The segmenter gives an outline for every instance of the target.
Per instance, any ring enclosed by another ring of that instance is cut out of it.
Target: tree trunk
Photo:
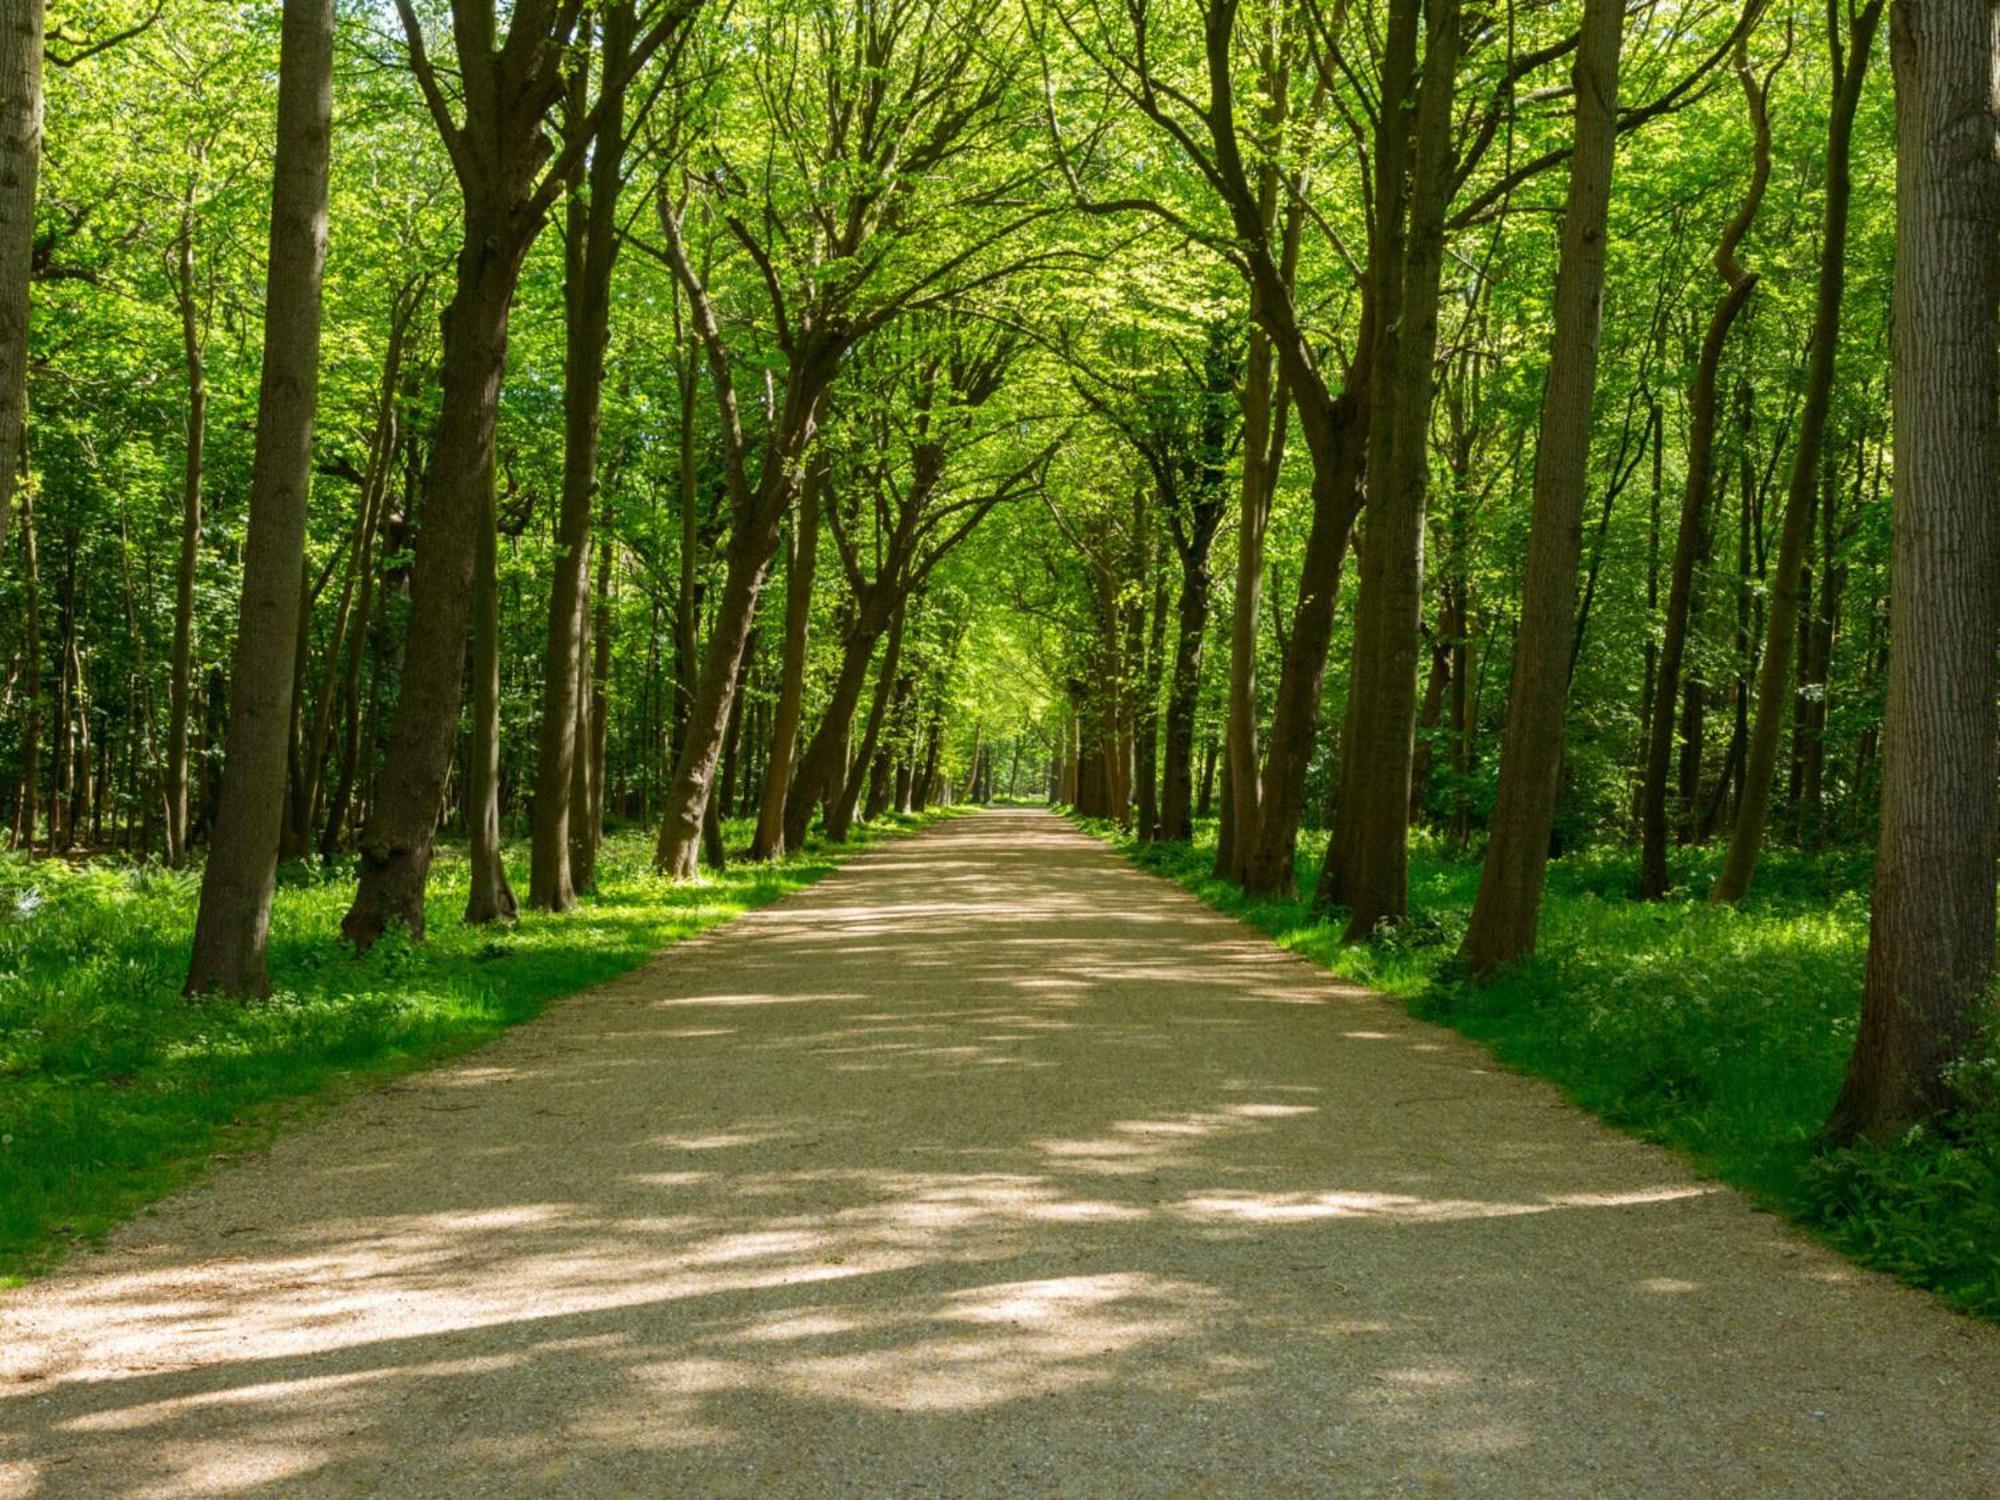
[[[1996,308],[2000,303],[2000,177],[1991,147],[1997,118],[1991,7],[1896,0],[1891,19],[1898,167],[1892,375],[1895,464],[1890,592],[1894,613],[1884,731],[1881,819],[1862,1016],[1845,1082],[1826,1129],[1831,1141],[1890,1140],[1907,1124],[1946,1110],[1954,1103],[1949,1068],[1976,1035],[1986,1011],[1995,934],[1995,648],[2000,626],[2000,556],[1996,556],[1994,497],[2000,476]]]
[[[74,528],[63,538],[66,561],[58,602],[57,671],[51,745],[46,854],[55,856],[67,847],[63,824],[72,770],[70,735],[73,706],[76,555],[80,538]]]
[[[927,731],[922,762],[913,779],[909,810],[916,813],[927,811],[936,789],[936,778],[942,738],[943,718],[941,709],[934,712]]]
[[[24,491],[20,508],[23,586],[23,696],[25,708],[21,737],[21,780],[10,839],[14,849],[32,849],[36,837],[39,794],[43,698],[41,674],[42,650],[37,542],[31,492]]]
[[[360,879],[341,931],[349,941],[365,949],[392,925],[404,925],[417,940],[423,936],[423,893],[448,780],[462,702],[468,629],[480,534],[494,497],[493,440],[512,295],[531,236],[521,236],[489,210],[468,208],[453,297],[444,315],[440,415],[426,478],[410,588],[411,602],[401,686],[360,845]]]
[[[800,734],[812,597],[819,540],[820,501],[824,485],[824,461],[818,461],[810,468],[793,528],[787,568],[786,608],[780,689],[757,826],[751,849],[752,860],[771,860],[803,844],[803,825],[794,836],[786,823],[787,798],[791,791]],[[810,804],[804,812],[809,822]]]
[[[1574,70],[1575,136],[1556,285],[1554,328],[1538,438],[1521,620],[1516,637],[1497,798],[1470,925],[1460,949],[1461,963],[1474,976],[1487,977],[1532,954],[1563,760],[1565,710],[1572,658],[1581,537],[1598,358],[1608,213],[1617,131],[1617,102],[1624,16],[1621,0],[1588,0]]]
[[[194,589],[202,522],[202,489],[207,395],[202,334],[196,302],[192,204],[184,209],[176,249],[175,289],[180,314],[187,392],[181,528],[170,675],[166,810],[167,863],[175,868],[186,862],[190,830],[189,755]],[[288,625],[283,639],[292,637]]]
[[[758,601],[775,545],[775,523],[760,527],[746,523],[733,532],[726,550],[726,571],[713,626],[694,695],[655,849],[655,867],[673,879],[693,878],[711,788],[724,745]]]
[[[1717,373],[1727,334],[1758,280],[1735,260],[1736,247],[1756,216],[1768,172],[1768,153],[1760,155],[1742,205],[1722,235],[1714,261],[1726,288],[1713,312],[1702,343],[1689,400],[1690,423],[1686,477],[1672,567],[1641,796],[1641,896],[1648,900],[1664,899],[1669,887],[1667,860],[1667,785],[1675,728],[1673,706],[1682,693],[1681,675],[1693,610],[1696,563],[1706,529],[1708,501],[1713,488]],[[1695,696],[1684,711],[1698,726],[1700,702]]]
[[[1790,473],[1777,562],[1771,585],[1766,643],[1758,676],[1755,727],[1748,739],[1742,782],[1742,795],[1724,867],[1711,896],[1715,902],[1737,903],[1747,895],[1766,832],[1773,779],[1800,612],[1806,556],[1811,543],[1825,433],[1837,363],[1851,187],[1849,164],[1852,129],[1883,0],[1871,0],[1853,15],[1844,58],[1840,44],[1837,9],[1828,12],[1834,72],[1826,158],[1827,185],[1816,308],[1797,442]]]
[[[230,717],[222,789],[203,879],[186,993],[217,989],[242,997],[267,995],[266,943],[285,793],[288,721],[294,696],[293,661],[285,651],[269,649],[299,618],[318,370],[322,276],[326,249],[334,32],[333,0],[286,0],[283,15],[264,344],[243,586],[230,692]]]
[[[580,699],[579,747],[576,762],[584,780],[572,787],[571,870],[573,887],[581,894],[596,889],[596,858],[603,839],[606,794],[609,690],[613,624],[611,598],[612,548],[607,516],[599,517],[600,540],[596,576],[596,609],[587,634],[592,662],[589,694]]]
[[[805,334],[790,362],[782,406],[764,443],[763,464],[753,490],[740,468],[741,443],[732,388],[725,385],[727,366],[713,312],[704,295],[697,299],[697,317],[736,452],[732,528],[725,554],[725,579],[656,841],[655,866],[670,878],[692,878],[704,819],[762,589],[780,537],[780,528],[802,482],[807,455],[817,429],[820,403],[850,343],[845,331]],[[678,247],[678,225],[663,206],[662,217]],[[682,261],[678,274],[688,281],[694,273]]]
[[[611,284],[619,242],[617,215],[624,151],[622,75],[631,42],[634,21],[631,0],[622,0],[603,9],[600,71],[607,84],[597,105],[603,120],[590,155],[587,204],[573,188],[566,210],[564,454],[555,569],[551,589],[531,837],[529,907],[561,913],[576,905],[576,885],[571,867],[572,820],[584,813],[571,805],[579,725],[587,722],[585,637],[591,520],[598,484],[598,448]],[[590,109],[582,68],[567,108],[573,130]]]
[[[1408,834],[1419,640],[1428,415],[1435,344],[1452,93],[1456,65],[1458,28],[1456,0],[1432,0],[1419,115],[1417,169],[1412,182],[1401,114],[1413,86],[1417,0],[1396,0],[1390,11],[1382,97],[1399,101],[1394,111],[1385,106],[1377,148],[1376,232],[1370,261],[1375,298],[1371,370],[1383,400],[1370,417],[1368,441],[1369,516],[1356,611],[1356,670],[1350,690],[1349,734],[1344,736],[1340,819],[1328,859],[1338,859],[1338,897],[1351,911],[1347,939],[1365,939],[1382,922],[1400,922],[1407,909]]]
[[[44,0],[15,0],[0,23],[0,543],[4,543],[15,486],[25,472],[26,388],[34,216],[43,125]]]
[[[304,761],[304,738],[305,684],[309,674],[312,623],[318,592],[308,575],[309,566],[302,554],[299,585],[299,601],[295,613],[292,688],[286,716],[287,767],[278,848],[279,862],[301,858],[308,839],[302,807],[310,798]],[[329,576],[336,553],[322,579]]]
[[[868,790],[863,812],[864,821],[874,821],[895,802],[896,760],[895,735],[905,716],[915,678],[900,670],[901,641],[908,608],[907,602],[897,613],[891,627],[891,644],[895,649],[896,661],[890,662],[886,650],[883,674],[878,679],[878,698],[882,690],[880,683],[893,682],[887,712],[877,729],[879,747],[870,770]]]
[[[875,645],[902,609],[902,595],[891,585],[876,584],[857,604],[857,613],[844,641],[841,665],[824,715],[799,762],[783,815],[784,847],[801,848],[814,810],[825,795],[837,798],[845,790],[845,748]]]
[[[1802,679],[1799,707],[1794,711],[1801,772],[1796,814],[1800,843],[1808,849],[1818,847],[1825,828],[1824,788],[1828,699],[1832,677],[1831,668],[1847,571],[1838,559],[1838,486],[1826,483],[1821,511],[1821,556],[1816,618],[1813,624],[1812,671]]]
[[[1266,756],[1256,800],[1257,819],[1254,836],[1239,854],[1241,881],[1251,893],[1289,896],[1295,888],[1296,843],[1341,575],[1360,499],[1361,463],[1370,414],[1368,366],[1364,360],[1336,405],[1341,436],[1331,462],[1316,452],[1313,467],[1313,517],[1302,562],[1291,633],[1279,646],[1281,665]],[[1371,315],[1364,309],[1361,325],[1366,338]],[[1429,374],[1427,365],[1423,375],[1427,410]]]
[[[1194,745],[1212,586],[1208,545],[1181,553],[1181,583],[1177,605],[1174,661],[1168,693],[1162,779],[1160,839],[1185,843],[1192,838],[1194,787]],[[1208,792],[1204,775],[1202,815],[1207,815]]]
[[[1155,578],[1139,701],[1133,717],[1135,741],[1135,774],[1138,815],[1137,835],[1142,843],[1154,840],[1160,825],[1159,747],[1160,707],[1167,614],[1169,601],[1164,559],[1155,558],[1154,569]],[[974,801],[978,801],[979,741],[976,735],[971,771]]]
[[[859,750],[826,817],[826,836],[831,843],[844,843],[849,836],[865,775],[870,781],[871,790],[885,781],[887,750],[880,748],[894,690],[901,685],[898,679],[906,605],[899,601],[891,622]],[[882,807],[871,805],[864,815],[871,819],[879,814]]]
[[[470,762],[466,784],[466,813],[470,836],[470,886],[464,920],[471,925],[515,920],[519,908],[506,874],[503,856],[500,799],[501,727],[500,605],[497,570],[497,497],[491,494],[489,469],[489,499],[478,521],[472,594],[472,672],[474,692]]]

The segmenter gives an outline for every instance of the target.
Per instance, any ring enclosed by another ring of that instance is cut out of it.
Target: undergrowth
[[[477,1046],[564,996],[629,971],[660,949],[819,878],[849,851],[945,814],[883,819],[840,851],[817,846],[776,865],[736,864],[691,884],[669,884],[650,873],[650,841],[642,831],[612,835],[599,857],[599,891],[563,917],[527,912],[516,926],[469,927],[461,921],[468,871],[463,855],[442,852],[430,875],[424,943],[394,933],[358,959],[335,935],[352,890],[352,865],[285,867],[275,900],[270,947],[273,998],[256,1004],[181,998],[200,875],[100,861],[79,865],[0,854],[0,1286],[47,1265],[215,1161],[254,1147],[309,1099],[424,1066]]]
[[[1410,920],[1362,944],[1342,944],[1345,913],[1315,921],[1307,900],[1254,899],[1212,874],[1213,826],[1192,845],[1138,845],[1110,825],[1084,823],[1136,860],[1341,976],[1400,998],[1416,1014],[1481,1041],[1509,1066],[1555,1081],[1573,1101],[1637,1135],[1679,1150],[1703,1172],[1738,1186],[1860,1261],[1935,1291],[1960,1309],[2000,1320],[2000,1063],[1993,1048],[1960,1071],[1960,1112],[1887,1146],[1825,1152],[1817,1142],[1854,1042],[1867,940],[1867,857],[1846,851],[1815,855],[1773,850],[1760,864],[1754,897],[1736,910],[1703,900],[1720,863],[1720,848],[1683,851],[1683,892],[1665,903],[1638,902],[1635,855],[1615,848],[1574,853],[1551,864],[1536,957],[1493,983],[1474,987],[1456,976],[1452,961],[1469,918],[1479,866],[1420,836],[1412,849]],[[1298,884],[1308,898],[1324,846],[1323,834],[1300,849]]]

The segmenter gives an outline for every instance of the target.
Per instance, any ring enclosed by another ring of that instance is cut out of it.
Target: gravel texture
[[[1042,812],[999,811],[955,821],[859,858],[813,888],[685,945],[452,1066],[360,1098],[173,1200],[61,1274],[0,1298],[0,1496],[67,1496],[1244,1497],[1391,1495],[2000,1496],[2000,1335],[1816,1247],[1660,1152],[1602,1127],[1469,1044],[1323,975]]]

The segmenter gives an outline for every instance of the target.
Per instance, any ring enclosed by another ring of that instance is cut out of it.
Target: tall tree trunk
[[[715,794],[719,816],[725,818],[735,815],[737,785],[742,764],[748,698],[755,685],[755,661],[758,638],[753,624],[739,676],[739,683],[728,717],[718,783]]]
[[[890,628],[902,606],[902,591],[892,583],[876,583],[857,602],[857,612],[845,636],[841,663],[825,713],[800,759],[783,813],[784,847],[801,848],[813,811],[825,795],[836,797],[844,790],[846,742],[877,640]]]
[[[576,889],[570,862],[571,822],[583,812],[572,806],[578,725],[587,721],[585,636],[591,520],[598,484],[598,448],[611,284],[619,242],[617,207],[623,179],[624,89],[620,83],[635,26],[631,0],[620,0],[603,10],[600,70],[607,83],[596,106],[603,118],[589,161],[587,204],[573,188],[567,206],[565,298],[564,462],[556,541],[557,555],[550,598],[532,827],[528,905],[535,909],[562,912],[575,906]],[[574,130],[591,107],[580,68],[567,109]]]
[[[725,552],[725,577],[655,845],[655,867],[671,878],[692,878],[719,757],[722,751],[761,591],[780,538],[780,527],[801,485],[808,453],[817,429],[820,404],[851,341],[848,330],[803,333],[790,362],[783,399],[764,444],[762,467],[753,486],[742,470],[742,434],[720,331],[705,292],[700,292],[669,206],[661,199],[661,218],[672,245],[677,274],[695,302],[696,322],[718,390],[731,452],[733,525]]]
[[[26,386],[34,216],[43,126],[44,0],[15,0],[0,21],[0,543],[4,543],[15,486],[25,472]]]
[[[1746,271],[1736,259],[1736,249],[1756,216],[1768,176],[1768,152],[1759,152],[1744,200],[1723,233],[1715,255],[1715,266],[1726,287],[1704,334],[1689,400],[1690,424],[1686,476],[1668,595],[1641,799],[1641,895],[1648,900],[1663,899],[1669,889],[1667,795],[1675,724],[1672,706],[1682,694],[1681,674],[1694,607],[1695,567],[1707,526],[1708,501],[1713,487],[1717,374],[1727,334],[1757,283],[1757,273]],[[1698,726],[1700,705],[1697,697],[1684,713]]]
[[[1992,6],[1896,0],[1891,15],[1898,168],[1892,376],[1895,466],[1891,590],[1894,614],[1884,732],[1881,825],[1871,905],[1870,941],[1861,1020],[1847,1075],[1826,1131],[1835,1142],[1890,1139],[1906,1125],[1951,1106],[1950,1066],[1973,1038],[1986,1011],[1995,950],[1995,650],[2000,628],[2000,555],[1996,554],[1994,498],[2000,477],[1996,307],[2000,307],[2000,176],[1992,149],[1999,109]]]
[[[1825,827],[1824,788],[1828,699],[1832,678],[1831,667],[1847,573],[1838,556],[1838,486],[1828,480],[1821,509],[1821,551],[1816,618],[1813,623],[1812,671],[1802,680],[1799,705],[1795,712],[1801,771],[1797,813],[1798,837],[1806,849],[1819,846]]]
[[[1340,432],[1335,455],[1313,454],[1313,518],[1302,563],[1291,632],[1279,642],[1280,669],[1265,760],[1256,797],[1257,818],[1254,835],[1239,854],[1240,877],[1247,891],[1288,896],[1295,887],[1296,843],[1341,575],[1360,501],[1361,466],[1370,416],[1370,368],[1366,358],[1353,371],[1335,410]],[[1361,320],[1364,338],[1370,326],[1370,312],[1365,308]],[[1423,377],[1428,408],[1428,368]]]
[[[697,409],[699,368],[697,356],[690,354],[680,373],[679,502],[680,535],[678,584],[674,619],[675,671],[669,777],[685,740],[687,725],[700,672],[699,627],[700,560]]]
[[[286,0],[283,14],[264,344],[243,586],[230,694],[230,720],[221,794],[205,867],[186,992],[216,989],[247,997],[267,994],[266,943],[284,801],[288,720],[294,695],[293,660],[271,646],[299,616],[317,384],[322,278],[326,247],[334,33],[333,0]]]
[[[472,594],[472,672],[474,691],[470,763],[466,784],[466,809],[470,835],[470,885],[464,921],[473,924],[515,920],[519,908],[506,874],[503,855],[500,798],[501,735],[500,714],[501,682],[497,512],[489,469],[489,499],[478,521]]]
[[[1852,181],[1849,166],[1852,130],[1883,0],[1871,0],[1853,15],[1846,50],[1842,51],[1837,7],[1828,11],[1833,78],[1826,161],[1827,183],[1816,308],[1797,442],[1790,472],[1777,563],[1771,585],[1766,642],[1758,676],[1755,727],[1748,740],[1742,780],[1742,797],[1723,869],[1711,896],[1717,902],[1735,903],[1747,895],[1766,832],[1771,793],[1802,596],[1806,554],[1810,548],[1824,439],[1836,371]]]
[[[1143,843],[1154,840],[1160,825],[1159,766],[1160,701],[1169,595],[1164,558],[1154,559],[1154,587],[1138,705],[1134,714],[1136,795],[1138,806],[1138,837]],[[974,802],[980,800],[977,792],[980,767],[977,734],[970,770]]]
[[[908,607],[907,602],[892,621],[890,640],[877,686],[876,705],[880,705],[885,685],[890,685],[886,712],[878,719],[875,706],[871,705],[870,724],[877,748],[869,772],[866,800],[863,805],[863,820],[872,821],[880,816],[894,801],[895,730],[903,719],[914,678],[900,669],[901,643]],[[854,774],[861,774],[858,763]]]
[[[191,200],[184,208],[176,246],[175,289],[180,314],[187,392],[181,528],[170,674],[166,841],[168,864],[178,867],[187,859],[190,830],[189,755],[194,589],[202,522],[202,495],[207,393],[202,332],[196,299],[193,208]],[[282,639],[289,640],[292,633],[288,625]]]
[[[913,813],[921,813],[927,810],[935,793],[938,763],[941,749],[943,722],[942,709],[934,710],[926,733],[922,761],[913,778],[909,808]]]
[[[596,859],[603,837],[606,794],[609,689],[613,624],[611,593],[612,548],[607,515],[600,516],[595,615],[586,634],[592,660],[589,694],[580,697],[579,750],[575,759],[583,780],[572,787],[571,868],[573,885],[580,894],[596,888]]]
[[[881,745],[900,666],[903,625],[906,607],[900,600],[891,620],[859,751],[853,760],[826,815],[826,834],[829,841],[838,844],[847,841],[866,778],[872,785],[881,782],[887,771],[881,760],[888,752]],[[865,813],[869,819],[880,814],[880,806]]]
[[[705,656],[702,663],[655,850],[655,866],[671,878],[693,878],[713,781],[724,746],[745,654],[752,633],[756,609],[773,550],[775,527],[761,528],[745,524],[733,532],[725,553],[726,571]]]
[[[1254,309],[1242,398],[1243,461],[1238,514],[1236,575],[1230,638],[1230,655],[1224,753],[1229,769],[1229,809],[1218,838],[1214,872],[1227,879],[1238,880],[1257,829],[1258,759],[1256,663],[1261,601],[1264,541],[1275,487],[1268,472],[1273,447],[1274,409],[1278,403],[1276,365],[1269,337],[1256,325]],[[1271,213],[1275,212],[1275,168],[1267,192]]]
[[[309,576],[309,564],[301,557],[300,599],[295,614],[292,689],[287,714],[287,770],[278,848],[280,862],[302,856],[308,836],[303,810],[311,800],[304,760],[304,730],[302,726],[306,703],[305,684],[309,673],[312,623],[318,592]],[[329,558],[327,577],[338,555]]]
[[[1658,646],[1651,628],[1659,607],[1659,571],[1664,461],[1664,411],[1657,397],[1650,399],[1649,424],[1651,447],[1651,474],[1649,486],[1646,567],[1646,606],[1647,638],[1644,646],[1639,723],[1639,742],[1630,782],[1630,815],[1635,824],[1643,814],[1647,758],[1650,752],[1651,726],[1657,703]]]
[[[392,925],[404,925],[415,939],[424,934],[423,894],[448,780],[461,709],[472,593],[481,529],[493,503],[493,438],[511,302],[522,261],[532,237],[518,233],[488,206],[468,205],[453,297],[443,317],[440,417],[427,471],[411,581],[411,601],[401,685],[360,844],[360,875],[355,898],[341,925],[344,937],[364,949]]]
[[[786,808],[798,752],[813,588],[819,541],[820,506],[825,470],[823,459],[812,464],[792,529],[787,568],[785,630],[781,661],[780,690],[757,824],[750,857],[754,860],[772,860],[803,843],[803,826],[795,839],[787,828]]]
[[[1355,616],[1355,655],[1336,830],[1329,849],[1318,902],[1349,907],[1348,939],[1366,938],[1380,923],[1400,921],[1407,910],[1408,830],[1419,639],[1428,411],[1436,330],[1435,266],[1442,254],[1442,203],[1428,204],[1444,184],[1413,184],[1404,112],[1414,85],[1418,0],[1396,0],[1389,10],[1381,96],[1398,104],[1382,108],[1376,148],[1377,193],[1370,273],[1374,290],[1372,378],[1382,392],[1381,408],[1371,414],[1368,438],[1369,512]],[[1425,145],[1448,150],[1450,97],[1456,63],[1457,5],[1441,0],[1452,21],[1429,32],[1420,117],[1443,111],[1443,144],[1419,126]],[[1435,61],[1443,88],[1428,85]]]
[[[1168,694],[1162,779],[1160,839],[1184,843],[1193,837],[1194,747],[1212,584],[1207,547],[1199,551],[1182,554],[1180,591],[1177,602],[1174,659]]]
[[[1619,71],[1624,19],[1621,0],[1588,0],[1573,75],[1575,135],[1558,268],[1554,328],[1538,438],[1521,619],[1516,637],[1497,798],[1471,921],[1459,954],[1467,971],[1482,978],[1515,964],[1533,951],[1563,761],[1565,712],[1574,638],[1578,571],[1599,345],[1608,215],[1616,142]]]
[[[21,743],[21,780],[10,839],[15,849],[31,849],[36,839],[39,803],[40,759],[43,708],[41,619],[37,543],[32,492],[24,490],[20,504],[23,588],[23,684],[24,714]]]
[[[73,768],[71,752],[71,727],[73,708],[76,557],[80,538],[73,528],[63,540],[67,557],[58,602],[57,674],[51,749],[46,851],[51,857],[64,851],[69,844],[65,831],[65,815]]]

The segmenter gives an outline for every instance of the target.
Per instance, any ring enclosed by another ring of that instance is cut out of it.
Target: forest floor
[[[1992,1494],[2000,1489],[2000,1333],[1817,1246],[1661,1149],[1611,1130],[1465,1040],[1311,966],[1046,813],[1008,810],[957,820],[855,859],[830,876],[547,1013],[452,1065],[355,1098],[112,1235],[104,1252],[0,1298],[0,1496],[282,1495],[1105,1496]]]

